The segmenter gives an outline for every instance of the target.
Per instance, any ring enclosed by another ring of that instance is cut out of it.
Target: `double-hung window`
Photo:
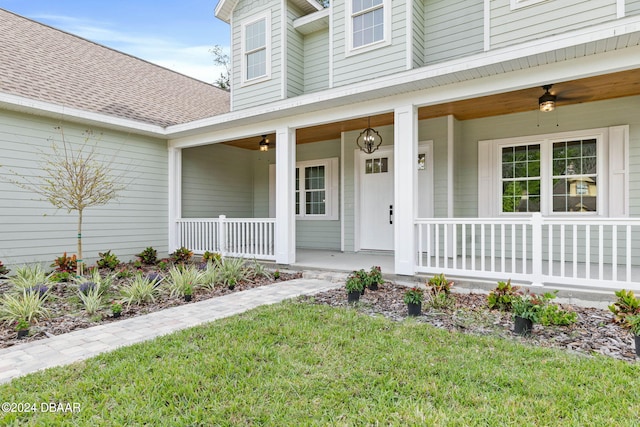
[[[270,22],[268,16],[266,15],[247,23],[242,26],[243,81],[247,83],[255,81],[260,81],[269,77],[270,56],[269,51]]]
[[[297,219],[304,220],[335,220],[339,219],[338,207],[339,203],[338,176],[339,169],[338,164],[338,158],[329,158],[308,161],[298,162],[295,169],[295,214]],[[270,165],[270,215],[275,215],[275,165]]]
[[[388,40],[388,33],[390,4],[390,0],[349,0],[350,9],[349,14],[350,49],[353,50],[365,48],[371,45],[376,45]]]
[[[593,215],[609,217],[625,217],[629,215],[629,125],[574,131],[553,134],[478,141],[478,217],[487,217],[516,215],[539,212],[544,216],[579,215]]]

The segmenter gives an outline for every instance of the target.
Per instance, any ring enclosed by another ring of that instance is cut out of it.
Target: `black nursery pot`
[[[515,315],[514,326],[514,333],[521,335],[526,335],[530,334],[533,328],[533,324],[532,320],[523,318]]]
[[[376,282],[377,283],[373,283],[368,286],[369,290],[374,291],[378,290],[378,283]]]
[[[420,316],[421,312],[421,304],[411,303],[407,303],[408,315],[411,316]]]
[[[640,335],[636,335],[634,336],[635,344],[635,351],[637,356],[640,356]]]
[[[25,330],[18,330],[17,333],[17,337],[21,339],[27,337],[29,333],[29,330],[27,329],[23,329]]]
[[[358,301],[360,301],[359,300],[361,293],[362,292],[355,290],[357,291],[352,291],[348,292],[348,302],[350,303],[354,303]]]
[[[188,302],[192,301],[192,295],[184,295],[184,301]]]

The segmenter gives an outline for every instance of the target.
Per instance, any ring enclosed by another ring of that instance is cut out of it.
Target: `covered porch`
[[[409,276],[441,274],[481,281],[511,280],[535,286],[599,289],[640,289],[638,249],[640,238],[635,210],[633,153],[638,150],[640,94],[630,80],[640,77],[638,69],[556,84],[558,99],[556,112],[542,113],[535,109],[541,89],[534,87],[434,105],[395,99],[393,105],[357,105],[353,112],[357,117],[339,120],[345,109],[318,114],[311,123],[293,116],[281,121],[252,124],[235,136],[222,132],[170,148],[173,167],[170,230],[173,249],[184,245],[198,254],[207,251],[272,261],[281,264],[350,271],[379,264],[385,273]],[[589,183],[561,194],[552,187],[560,177],[539,178],[539,185],[553,188],[545,197],[518,183],[531,180],[531,176],[503,176],[501,171],[506,158],[504,147],[547,143],[550,148],[535,159],[509,159],[516,171],[519,162],[553,163],[557,157],[550,157],[557,141],[585,141],[598,147]],[[368,123],[383,135],[383,145],[372,155],[362,155],[353,143]],[[377,184],[365,187],[368,163],[384,161],[392,185],[382,192]],[[376,202],[381,208],[380,222],[362,226],[368,214],[363,193],[368,187],[387,198]],[[305,167],[317,172],[323,164],[322,178],[328,181],[330,169],[338,178],[321,188],[301,188]],[[310,193],[322,191],[322,208],[303,217],[304,203],[317,203]],[[368,239],[384,230],[390,240],[387,246]],[[257,150],[263,134],[272,142],[268,153]],[[559,196],[565,196],[566,212],[557,211]],[[215,198],[195,188],[216,187]],[[585,94],[583,98],[561,97],[581,89]],[[584,212],[573,210],[579,197]],[[337,202],[327,203],[330,188]],[[534,201],[522,208],[521,199]],[[224,179],[213,171],[224,171]]]

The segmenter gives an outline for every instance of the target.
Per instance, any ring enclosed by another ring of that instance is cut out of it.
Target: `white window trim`
[[[336,156],[335,158],[329,158],[298,162],[296,164],[296,168],[301,170],[300,179],[300,202],[301,212],[304,212],[304,177],[304,168],[308,167],[321,166],[325,166],[325,214],[303,214],[295,215],[296,220],[339,220],[339,160]],[[275,172],[276,164],[270,164],[269,196],[270,216],[274,216],[275,212]]]
[[[347,57],[378,49],[391,44],[391,21],[392,17],[391,10],[392,7],[391,0],[384,0],[382,5],[383,9],[384,29],[384,35],[383,39],[372,43],[354,48],[353,45],[353,23],[352,0],[346,0],[347,7],[345,12],[346,32],[346,37],[345,56]]]
[[[564,217],[587,217],[591,216],[598,217],[608,217],[610,192],[609,187],[609,133],[611,128],[594,129],[532,136],[508,138],[489,141],[480,141],[480,143],[490,143],[492,146],[489,159],[490,185],[491,190],[488,194],[490,200],[483,200],[479,197],[478,203],[490,203],[492,216],[497,217],[530,217],[531,213],[524,212],[502,213],[502,170],[501,153],[503,147],[522,145],[541,144],[541,201],[540,212],[543,216]],[[597,139],[597,163],[598,186],[597,212],[553,212],[552,205],[552,185],[551,168],[553,151],[552,146],[554,142],[568,141],[575,139]],[[629,195],[627,190],[624,196],[624,204],[628,204]],[[629,143],[627,138],[625,144]]]
[[[269,80],[271,77],[271,15],[269,11],[262,14],[242,23],[241,26],[241,86],[246,86]],[[266,63],[265,67],[266,74],[262,76],[256,77],[251,79],[247,79],[247,52],[245,51],[246,43],[246,27],[262,20],[265,20],[265,47]]]
[[[510,0],[510,9],[512,10],[516,10],[522,8],[549,0]]]

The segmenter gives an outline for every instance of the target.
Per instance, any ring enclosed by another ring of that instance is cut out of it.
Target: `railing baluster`
[[[423,224],[418,224],[418,266],[421,267],[423,266]]]
[[[527,258],[527,233],[526,224],[523,223],[522,226],[522,272],[523,274],[527,274],[526,262]]]
[[[511,246],[511,271],[512,273],[516,273],[517,264],[516,259],[516,224],[512,223],[511,226],[511,241],[512,239]]]
[[[435,235],[435,264],[436,268],[439,268],[440,258],[440,247],[439,242],[440,244],[439,234],[440,234],[438,225],[435,225],[435,231],[434,229]]]
[[[481,271],[485,271],[485,225],[483,222],[481,225]]]
[[[495,224],[492,223],[490,228],[491,234],[491,272],[495,272]]]
[[[617,267],[618,263],[617,256],[618,251],[617,242],[617,225],[614,224],[612,227],[612,280],[617,282]]]
[[[632,229],[631,225],[627,225],[626,228],[626,281],[631,283],[631,269],[632,261],[631,256],[632,238],[631,240]]]
[[[502,222],[500,230],[501,236],[501,247],[500,251],[501,255],[501,269],[500,271],[504,273],[506,271],[505,264],[505,224],[503,223]]]
[[[476,269],[476,247],[475,243],[476,239],[475,222],[474,224],[471,224],[471,268],[474,272]]]
[[[577,230],[577,223],[576,225],[574,222],[572,231],[573,233],[573,249],[572,247],[573,253],[572,252],[573,262],[573,273],[572,277],[577,279],[577,259],[578,255],[577,246],[577,239],[578,235]]]
[[[560,228],[560,257],[561,261],[560,270],[560,275],[561,277],[565,277],[565,262],[566,258],[565,253],[565,225],[561,223]]]
[[[598,253],[599,259],[599,274],[598,279],[600,280],[604,280],[604,249],[603,251],[604,245],[604,231],[603,226],[601,223],[599,226],[599,255]]]
[[[461,240],[462,246],[462,269],[465,270],[467,265],[466,258],[467,253],[466,234],[466,230],[467,228],[466,224],[462,224],[462,236]]]

